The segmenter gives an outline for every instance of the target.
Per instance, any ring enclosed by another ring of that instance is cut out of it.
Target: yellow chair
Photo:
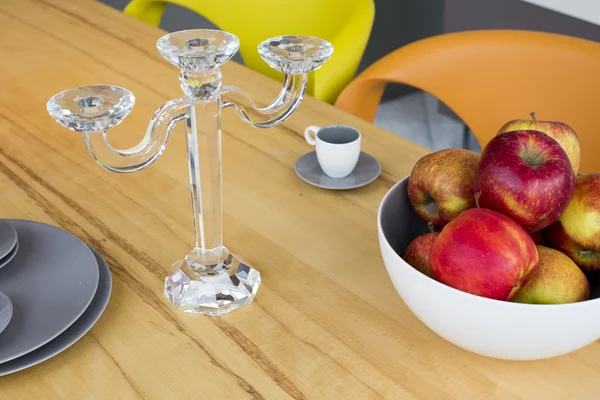
[[[326,102],[333,103],[340,92],[354,77],[369,37],[374,17],[374,0],[132,0],[123,12],[151,25],[158,26],[167,3],[171,3],[184,7],[202,15],[221,29],[232,33],[240,38],[240,52],[246,66],[276,79],[283,80],[283,75],[272,69],[261,59],[256,48],[260,42],[271,37],[283,35],[305,35],[319,37],[328,41],[335,47],[334,56],[320,69],[311,74],[308,85],[308,93]]]

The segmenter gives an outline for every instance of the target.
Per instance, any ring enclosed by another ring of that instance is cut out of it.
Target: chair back
[[[600,171],[600,114],[600,44],[591,41],[555,34],[525,31],[490,30],[447,34],[418,41],[392,52],[371,66],[347,86],[335,103],[337,107],[368,120],[373,120],[385,86],[390,82],[407,84],[428,92],[450,107],[471,129],[482,146],[494,137],[503,124],[514,119],[527,119],[531,112],[536,112],[538,120],[561,121],[571,126],[579,136],[582,150],[581,172]]]
[[[269,67],[260,57],[257,51],[258,44],[268,38],[283,35],[303,35],[319,37],[332,43],[335,49],[333,56],[322,68],[312,73],[309,80],[308,93],[322,100],[332,103],[344,86],[353,79],[369,37],[374,17],[374,0],[255,0],[132,0],[125,9],[125,13],[154,26],[158,26],[167,3],[172,3],[189,9],[203,16],[221,29],[234,34],[240,39],[240,52],[246,66],[254,70],[281,81],[284,75]]]

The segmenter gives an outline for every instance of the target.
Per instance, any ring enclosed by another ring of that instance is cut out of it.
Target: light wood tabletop
[[[120,175],[104,171],[86,154],[80,135],[62,128],[48,116],[44,105],[52,95],[67,88],[96,83],[108,83],[126,87],[137,96],[137,104],[129,118],[111,134],[122,146],[139,141],[155,108],[167,100],[181,96],[176,69],[159,56],[154,43],[164,33],[96,2],[59,0],[2,0],[0,4],[0,216],[41,221],[67,229],[99,251],[108,260],[115,284],[107,310],[89,334],[61,354],[32,368],[0,378],[0,399],[365,399],[376,398],[399,399],[597,399],[600,385],[600,345],[596,343],[569,355],[538,362],[506,362],[478,356],[447,343],[418,321],[400,299],[387,275],[378,249],[375,214],[386,191],[406,174],[426,149],[311,98],[306,98],[297,113],[281,126],[267,130],[252,129],[228,110],[224,112],[223,173],[225,244],[261,271],[263,283],[253,304],[219,318],[180,314],[162,295],[163,280],[172,262],[182,257],[194,243],[183,128],[178,127],[164,155],[155,165],[137,174]],[[363,149],[379,159],[384,169],[379,179],[364,188],[341,193],[314,188],[295,177],[294,162],[310,149],[301,135],[306,125],[349,124],[363,132]],[[225,83],[239,85],[264,104],[274,97],[281,85],[233,62],[223,68]]]

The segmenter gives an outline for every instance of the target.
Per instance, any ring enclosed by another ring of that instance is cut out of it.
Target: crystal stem
[[[221,263],[228,253],[223,246],[222,231],[222,178],[221,155],[221,99],[211,102],[198,102],[189,106],[187,113],[189,117],[186,121],[186,138],[189,166],[191,195],[195,233],[195,247],[188,255],[187,260],[189,265],[197,271],[213,271],[217,265]]]

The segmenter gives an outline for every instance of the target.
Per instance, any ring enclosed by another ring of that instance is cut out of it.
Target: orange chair
[[[380,59],[349,84],[340,95],[335,104],[339,108],[368,120],[373,120],[385,86],[390,82],[407,84],[428,92],[449,106],[471,129],[483,147],[506,121],[528,117],[530,112],[536,112],[538,120],[555,120],[567,123],[576,131],[580,139],[582,151],[581,172],[600,171],[600,110],[600,43],[554,34],[524,31],[491,30],[447,34],[418,41],[397,50]]]

